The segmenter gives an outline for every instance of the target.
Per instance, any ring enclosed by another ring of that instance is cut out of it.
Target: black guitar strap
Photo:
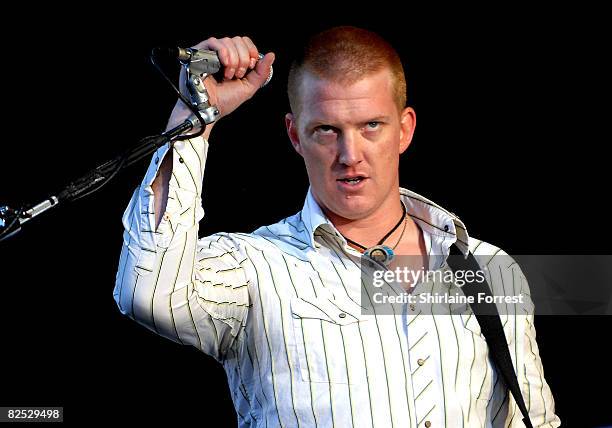
[[[507,387],[512,394],[523,416],[523,422],[527,428],[533,428],[519,385],[514,369],[500,317],[495,303],[478,302],[478,293],[484,293],[488,296],[492,296],[491,288],[486,280],[482,282],[468,282],[461,288],[466,296],[473,296],[475,303],[470,305],[480,326],[489,348],[490,355]],[[456,244],[451,246],[449,255],[454,256],[448,258],[448,264],[452,270],[471,271],[475,272],[481,269],[471,251],[466,258]]]

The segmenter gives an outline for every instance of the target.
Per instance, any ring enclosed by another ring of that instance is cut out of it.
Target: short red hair
[[[350,26],[341,26],[329,29],[312,36],[308,41],[299,55],[291,64],[288,79],[288,97],[292,112],[297,116],[299,111],[300,86],[304,73],[308,72],[317,77],[348,85],[354,83],[367,76],[388,68],[393,78],[393,95],[399,111],[403,110],[406,105],[406,81],[403,67],[399,55],[391,45],[378,34],[364,29]]]

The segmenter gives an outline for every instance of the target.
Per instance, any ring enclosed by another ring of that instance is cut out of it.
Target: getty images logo
[[[388,283],[395,283],[411,285],[426,282],[441,282],[448,285],[454,284],[459,287],[463,287],[466,283],[482,283],[486,281],[485,274],[482,270],[472,271],[474,270],[426,270],[422,268],[418,270],[410,269],[407,266],[402,268],[398,267],[394,270],[374,270],[372,278],[372,286],[379,288]]]

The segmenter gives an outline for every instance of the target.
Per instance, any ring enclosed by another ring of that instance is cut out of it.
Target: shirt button
[[[425,427],[429,428],[432,425],[430,421],[425,421]]]
[[[170,219],[170,215],[167,213],[165,213],[163,217],[166,221],[169,221]]]
[[[449,231],[449,227],[450,226],[446,225],[445,224],[444,229],[447,233]]]
[[[179,157],[179,161],[180,163],[184,163],[185,162],[183,158],[181,157]]]
[[[419,366],[423,366],[425,364],[425,360],[421,359],[419,359],[418,358],[417,363]]]
[[[314,244],[315,248],[320,248],[321,246],[321,244],[317,243]]]
[[[341,318],[345,318],[346,317],[346,313],[340,313],[339,316]]]

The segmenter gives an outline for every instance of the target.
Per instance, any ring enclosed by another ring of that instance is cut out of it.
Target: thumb
[[[269,76],[271,71],[272,64],[275,59],[275,54],[269,51],[262,59],[258,61],[256,67],[249,73],[246,76],[247,81],[253,86],[258,89],[265,83]]]

